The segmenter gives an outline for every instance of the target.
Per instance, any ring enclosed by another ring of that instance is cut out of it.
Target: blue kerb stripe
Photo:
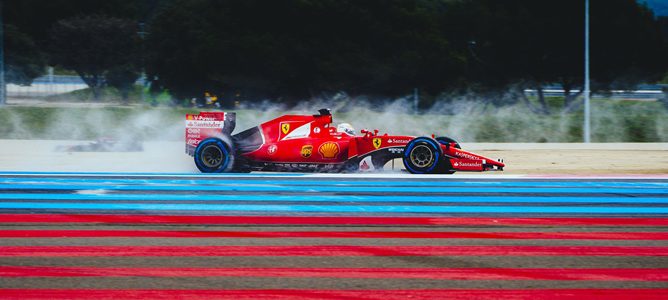
[[[424,202],[441,203],[589,203],[668,204],[668,198],[624,197],[528,197],[470,196],[379,196],[357,195],[344,196],[340,195],[197,195],[187,194],[183,195],[169,194],[60,194],[11,193],[9,194],[0,194],[0,200],[59,200],[102,201],[230,201],[264,201],[269,202],[288,201],[311,202],[349,202],[386,203],[395,202],[418,203]]]
[[[308,175],[304,173],[198,173],[194,171],[191,173],[170,173],[148,172],[71,172],[40,172],[36,171],[32,172],[20,171],[0,171],[0,175],[43,175],[47,176],[52,175],[67,175],[72,176],[76,175],[87,176],[94,176],[98,175],[105,176],[115,176],[119,177],[128,176],[158,176],[162,177],[177,176],[200,177],[298,177]]]
[[[4,184],[0,186],[0,192],[4,189],[33,190],[123,190],[158,191],[235,191],[250,192],[254,191],[269,192],[381,192],[389,193],[398,192],[427,193],[531,193],[607,193],[630,194],[656,194],[661,195],[668,194],[668,188],[649,189],[645,188],[518,188],[506,187],[502,188],[480,187],[435,187],[431,188],[411,187],[361,187],[339,186],[275,186],[259,185],[205,186],[155,185],[140,185],[136,186],[130,185],[81,185],[35,184]]]
[[[470,186],[483,187],[505,187],[509,186],[518,187],[597,187],[634,188],[668,188],[668,181],[664,182],[620,182],[610,181],[596,182],[552,181],[515,181],[503,182],[481,181],[343,181],[321,180],[286,180],[282,179],[268,180],[243,180],[213,179],[123,179],[109,178],[105,179],[93,178],[0,178],[0,183],[27,184],[117,184],[143,185],[150,184],[173,185],[216,185],[220,186],[229,185],[283,185],[306,186],[318,185],[347,186],[399,186],[434,187],[466,187]]]
[[[577,207],[555,206],[364,206],[334,205],[330,206],[320,205],[226,205],[204,204],[161,204],[107,203],[54,203],[8,202],[0,204],[0,209],[47,209],[78,210],[151,210],[208,211],[243,211],[266,212],[319,212],[368,213],[520,213],[525,214],[529,213],[542,214],[668,214],[668,207]]]

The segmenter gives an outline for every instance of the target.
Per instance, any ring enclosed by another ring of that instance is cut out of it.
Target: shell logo
[[[320,145],[318,151],[324,159],[332,159],[336,157],[339,152],[339,146],[337,143],[331,142],[327,142]]]
[[[186,115],[186,120],[193,120],[193,116],[189,114]]]

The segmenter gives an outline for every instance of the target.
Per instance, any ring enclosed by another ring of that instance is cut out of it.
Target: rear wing
[[[185,139],[186,145],[185,152],[193,157],[195,149],[200,142],[205,139],[211,137],[222,137],[226,135],[231,135],[236,125],[236,113],[231,112],[201,112],[198,114],[186,114],[185,131]]]

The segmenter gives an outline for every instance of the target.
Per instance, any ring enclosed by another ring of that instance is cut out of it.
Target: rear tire
[[[242,156],[235,156],[234,159],[234,164],[230,172],[237,173],[249,173],[253,170],[248,160]]]
[[[194,156],[195,164],[200,171],[204,173],[218,173],[227,172],[231,170],[233,166],[234,160],[230,145],[218,138],[208,138],[201,141],[195,150]]]
[[[437,173],[440,160],[443,159],[443,154],[438,141],[427,137],[419,137],[410,141],[405,147],[403,155],[403,162],[406,168],[410,173],[417,174]]]

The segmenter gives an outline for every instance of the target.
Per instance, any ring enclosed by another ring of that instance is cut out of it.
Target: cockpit
[[[348,123],[340,123],[337,127],[337,132],[343,133],[347,134],[351,136],[355,136],[356,134],[355,129]]]

